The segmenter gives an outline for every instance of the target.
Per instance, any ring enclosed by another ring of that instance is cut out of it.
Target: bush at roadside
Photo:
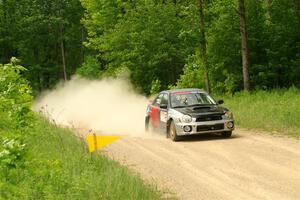
[[[269,91],[254,91],[250,93],[246,92],[242,92],[238,93],[231,97],[229,96],[225,97],[225,105],[232,110],[235,116],[235,121],[240,127],[260,129],[276,134],[282,134],[300,138],[300,89],[293,87],[289,89],[281,89]]]

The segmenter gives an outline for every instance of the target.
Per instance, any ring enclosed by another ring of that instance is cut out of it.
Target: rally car
[[[168,137],[175,141],[179,140],[181,136],[206,133],[220,133],[225,137],[231,137],[234,126],[233,114],[226,108],[219,105],[223,104],[223,100],[216,101],[206,92],[200,89],[180,89],[178,90],[169,90],[160,92],[154,100],[154,101],[149,104],[147,108],[145,120],[145,126],[146,130],[152,129],[164,131]]]

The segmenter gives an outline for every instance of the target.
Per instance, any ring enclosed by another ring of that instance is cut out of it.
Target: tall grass
[[[24,159],[24,162],[16,167],[10,167],[0,166],[0,199],[83,199],[109,199],[113,200],[118,199],[161,199],[161,193],[152,185],[146,185],[139,177],[117,163],[103,156],[92,156],[87,153],[84,143],[80,140],[69,130],[59,128],[43,120],[37,120],[33,126],[25,130],[24,134],[30,135],[30,137],[26,137],[25,142],[27,146],[27,152]],[[5,130],[2,125],[1,133],[4,134]]]
[[[236,94],[232,97],[228,96],[224,98],[225,102],[225,106],[232,110],[234,114],[236,123],[239,126],[247,128],[252,128],[265,130],[271,133],[288,135],[293,137],[300,138],[300,90],[296,88],[291,88],[287,90],[257,91],[255,91],[250,93],[246,92],[241,92]]]

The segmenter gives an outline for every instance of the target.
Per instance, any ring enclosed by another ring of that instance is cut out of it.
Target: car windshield
[[[200,92],[174,92],[176,93],[171,93],[171,107],[175,108],[182,107],[195,106],[208,105],[212,105],[216,104],[215,100],[210,96],[208,94]]]

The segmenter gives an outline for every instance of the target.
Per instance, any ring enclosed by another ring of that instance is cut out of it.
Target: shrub
[[[157,79],[153,81],[152,81],[150,93],[150,95],[154,95],[160,92],[161,86],[161,81]]]
[[[20,74],[27,69],[18,64],[19,60],[13,57],[10,63],[5,65],[0,64],[0,83],[1,81],[0,90],[0,111],[7,113],[7,117],[18,127],[22,127],[26,125],[30,122],[29,118],[31,118],[32,114],[30,110],[32,101],[31,88],[27,80],[23,78]]]
[[[262,129],[274,133],[285,134],[296,137],[300,138],[300,117],[299,113],[300,97],[300,90],[294,87],[287,90],[281,89],[266,91],[261,91],[263,90],[248,92],[241,92],[237,93],[233,96],[227,96],[225,99],[225,104],[234,112],[236,124],[242,127],[249,128]]]
[[[204,68],[203,63],[199,57],[198,55],[193,55],[188,58],[188,60],[187,64],[185,64],[183,71],[183,73],[177,81],[176,86],[172,86],[169,88],[203,88],[204,86]]]
[[[2,141],[2,146],[3,150],[1,151],[0,152],[0,165],[3,165],[7,167],[16,167],[23,159],[23,157],[25,153],[25,144],[23,144],[19,141],[15,139],[4,139],[3,143]]]
[[[101,73],[101,65],[96,58],[91,56],[87,56],[85,61],[82,66],[77,69],[76,73],[81,76],[86,78],[95,79],[99,78]]]

